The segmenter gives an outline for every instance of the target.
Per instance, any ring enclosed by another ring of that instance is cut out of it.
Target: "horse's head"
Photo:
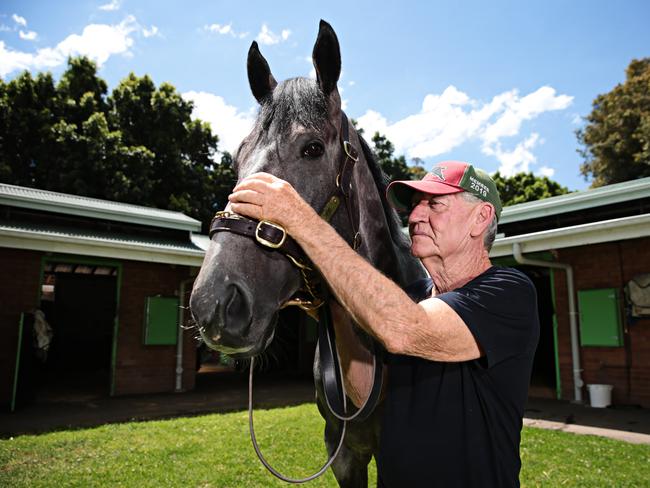
[[[235,156],[235,167],[239,179],[260,171],[273,174],[287,181],[317,210],[323,209],[333,191],[343,151],[339,138],[342,116],[337,83],[341,69],[339,43],[330,25],[322,20],[313,52],[313,60],[318,79],[294,78],[277,84],[255,41],[250,47],[247,64],[250,89],[261,106],[252,132],[243,140]],[[192,314],[207,345],[238,357],[256,356],[271,342],[278,311],[301,287],[301,272],[283,254],[262,246],[252,238],[229,232],[218,232],[213,235],[200,272],[195,282],[190,302]],[[340,210],[331,221],[344,237],[351,239],[351,226]]]

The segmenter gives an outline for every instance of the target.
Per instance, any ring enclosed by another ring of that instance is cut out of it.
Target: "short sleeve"
[[[452,308],[461,318],[473,334],[486,356],[488,369],[511,357],[530,352],[531,348],[535,349],[539,332],[536,290],[533,284],[526,275],[515,269],[493,267],[461,288],[436,296]]]

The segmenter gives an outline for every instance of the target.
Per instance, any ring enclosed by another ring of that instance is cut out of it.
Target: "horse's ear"
[[[336,34],[329,23],[321,19],[319,27],[319,32],[314,47],[312,57],[317,76],[318,85],[327,97],[336,87],[341,71],[341,60],[339,44]]]
[[[258,102],[261,103],[269,96],[277,85],[277,83],[270,70],[268,63],[259,50],[257,42],[253,41],[248,53],[247,64],[248,77],[251,90]]]

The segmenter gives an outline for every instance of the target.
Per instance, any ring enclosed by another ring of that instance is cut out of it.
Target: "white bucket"
[[[590,398],[590,403],[592,407],[599,408],[603,408],[611,405],[611,394],[613,389],[613,385],[601,384],[588,384],[587,387],[589,392]]]

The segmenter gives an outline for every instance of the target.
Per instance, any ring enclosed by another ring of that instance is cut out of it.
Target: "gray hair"
[[[497,218],[496,214],[495,214],[486,231],[484,235],[484,248],[489,252],[491,249],[493,244],[496,237],[497,229]],[[474,204],[484,203],[484,201],[472,194],[465,191],[459,194],[469,203]]]

